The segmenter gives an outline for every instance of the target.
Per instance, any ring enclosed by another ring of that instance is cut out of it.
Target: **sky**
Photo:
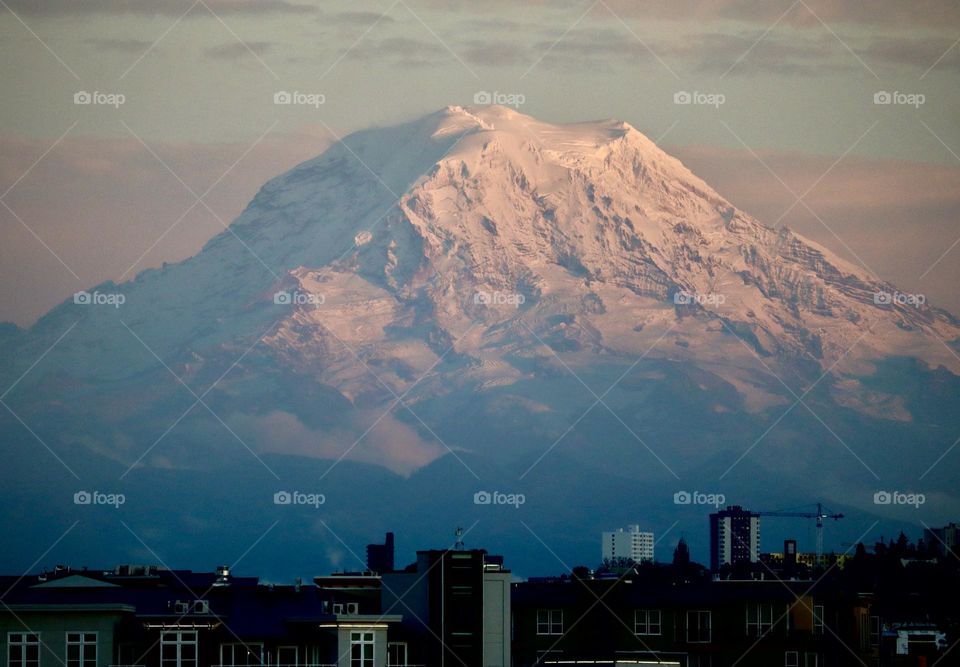
[[[0,0],[0,230],[0,320],[27,326],[74,292],[108,280],[128,280],[144,269],[189,257],[233,220],[263,183],[358,129],[401,122],[452,104],[471,104],[485,93],[498,94],[523,112],[554,123],[614,117],[629,122],[684,162],[736,205],[771,226],[788,225],[910,292],[926,294],[930,302],[960,314],[960,66],[960,4],[954,0],[854,2],[795,0],[477,2],[433,0],[350,2],[298,0],[55,0]],[[277,93],[291,93],[292,104],[276,104]]]

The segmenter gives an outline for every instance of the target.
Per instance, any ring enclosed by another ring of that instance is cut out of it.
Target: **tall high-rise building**
[[[625,531],[622,527],[616,531],[602,532],[602,557],[604,561],[610,561],[621,558],[629,559],[637,563],[654,561],[654,533],[641,531],[639,525],[629,525]]]
[[[739,506],[729,506],[725,510],[710,514],[710,538],[711,556],[710,565],[712,570],[717,571],[724,565],[730,564],[755,563],[759,561],[760,537],[760,515],[746,510]]]

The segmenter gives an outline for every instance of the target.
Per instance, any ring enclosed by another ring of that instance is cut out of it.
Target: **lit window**
[[[537,613],[537,635],[563,635],[563,613],[562,609],[539,609]]]
[[[40,637],[39,633],[8,633],[8,665],[11,667],[39,667],[40,663]]]
[[[66,632],[66,667],[97,667],[97,633],[93,632]]]
[[[661,614],[660,610],[635,610],[634,621],[634,633],[637,635],[661,635]]]

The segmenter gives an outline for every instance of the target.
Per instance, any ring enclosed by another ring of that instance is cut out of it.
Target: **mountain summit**
[[[510,423],[513,454],[528,464],[577,419],[585,390],[595,398],[614,385],[634,391],[602,402],[621,401],[616,417],[638,438],[632,423],[665,414],[658,401],[673,397],[678,414],[766,416],[771,406],[786,405],[821,381],[830,401],[862,419],[910,423],[917,408],[881,371],[895,359],[913,359],[912,373],[958,375],[960,363],[950,347],[960,336],[959,321],[785,228],[772,230],[741,211],[629,124],[614,120],[562,125],[541,122],[507,107],[450,107],[403,125],[359,131],[315,158],[266,183],[233,225],[187,261],[142,273],[132,283],[97,285],[91,295],[123,294],[122,304],[66,301],[26,331],[5,331],[2,378],[18,386],[9,399],[26,423],[43,423],[47,438],[74,455],[93,452],[124,466],[195,466],[201,459],[196,442],[210,436],[190,406],[196,399],[249,450],[339,460],[345,456],[409,472],[451,452],[469,452],[501,444]],[[726,447],[741,451],[758,434],[703,424]],[[659,452],[678,447],[681,466],[697,438],[688,431],[681,447],[664,432]],[[464,430],[461,419],[468,411],[485,426]],[[42,354],[44,362],[18,380]]]

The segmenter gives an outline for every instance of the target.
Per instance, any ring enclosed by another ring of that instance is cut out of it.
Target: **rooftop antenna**
[[[456,539],[454,547],[455,550],[460,551],[464,550],[463,536],[464,532],[462,527],[458,526],[455,531],[455,535]]]

